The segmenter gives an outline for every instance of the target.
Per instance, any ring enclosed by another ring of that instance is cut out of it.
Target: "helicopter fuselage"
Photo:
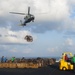
[[[25,24],[31,22],[31,21],[34,22],[35,17],[32,15],[28,15],[24,18],[25,20],[24,24],[25,22]]]

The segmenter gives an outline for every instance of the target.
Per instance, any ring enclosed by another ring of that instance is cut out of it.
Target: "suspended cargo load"
[[[28,42],[32,42],[33,41],[33,37],[30,35],[26,35],[24,39]]]

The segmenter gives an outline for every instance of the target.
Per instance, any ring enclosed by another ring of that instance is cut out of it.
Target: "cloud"
[[[75,19],[74,19],[70,16],[74,16],[75,15],[71,12],[74,12],[74,6],[71,4],[75,4],[75,1],[73,0],[36,0],[38,1],[34,0],[28,0],[30,1],[26,0],[16,0],[10,1],[12,0],[5,1],[7,0],[1,0],[0,3],[0,11],[1,9],[0,14],[0,21],[1,19],[0,24],[0,26],[3,27],[7,27],[8,25],[11,26],[11,29],[16,30],[20,30],[21,27],[17,26],[17,25],[21,23],[18,21],[22,19],[23,21],[24,16],[10,14],[9,12],[14,12],[12,11],[19,12],[23,12],[27,13],[28,7],[29,6],[31,7],[31,11],[30,12],[35,15],[35,21],[34,23],[26,24],[28,25],[27,28],[31,28],[33,32],[39,33],[43,33],[47,31],[53,30],[60,31],[58,30],[63,31],[66,29],[66,30],[71,29],[75,29],[75,24],[74,26],[75,22],[74,23]]]
[[[46,50],[50,53],[54,53],[55,55],[55,52],[59,52],[58,49],[58,47],[53,47],[55,48],[49,48]]]
[[[74,41],[72,38],[66,38],[62,44],[61,44],[59,48],[60,48],[61,52],[74,52],[75,48]]]
[[[9,52],[16,53],[27,54],[31,53],[32,51],[32,49],[28,48],[26,48],[22,50],[18,50],[17,48],[13,48],[12,50],[9,50]]]
[[[13,49],[8,50],[8,52],[9,54],[10,52],[9,57],[11,53],[11,57],[13,53],[14,56],[20,57],[24,57],[22,56],[26,57],[30,57],[31,54],[33,54],[33,50],[31,48],[27,48],[22,46],[24,48],[21,49],[21,50],[15,47],[12,48]],[[21,48],[21,45],[20,47],[18,48]],[[10,49],[11,47],[12,47],[11,45]],[[28,54],[29,54],[29,55],[28,56]]]
[[[9,1],[11,0],[5,1],[7,0],[2,0],[0,3],[0,8],[1,12],[0,10],[1,16],[10,15],[9,13],[10,11],[23,12],[27,12],[28,5],[29,6],[31,6],[31,13],[33,13],[36,17],[37,20],[46,20],[44,21],[48,20],[46,21],[51,20],[60,20],[65,18],[68,17],[69,13],[69,8],[67,4],[67,0],[36,0],[38,1],[34,0],[29,0],[31,1],[25,0],[17,0]],[[18,17],[20,15],[14,15]],[[44,13],[46,14],[41,14]],[[20,3],[20,7],[19,5]]]
[[[56,52],[55,51],[55,48],[48,48],[48,51],[52,53]]]
[[[53,44],[53,47],[48,47],[47,50],[50,55],[54,55],[58,56],[62,54],[64,52],[70,52],[74,53],[75,49],[75,44],[74,46],[75,41],[71,38],[65,38],[67,39],[63,39],[65,40],[59,44],[61,45],[56,45],[56,48]]]
[[[1,37],[2,37],[1,33],[0,36]]]
[[[28,48],[26,48],[23,52],[24,54],[28,54],[32,53],[32,49]]]
[[[67,38],[65,42],[65,45],[72,46],[73,44],[73,40],[71,38]]]
[[[68,30],[64,32],[64,37],[68,38],[72,37],[71,38],[75,37],[75,30]]]
[[[27,57],[34,56],[33,53],[33,52],[32,48],[29,48],[29,45],[18,45],[20,46],[16,45],[0,45],[0,57],[4,55],[4,56],[9,57],[15,56],[16,57],[23,57],[23,56]],[[28,56],[28,54],[29,54],[29,55]]]
[[[12,31],[11,29],[2,27],[1,29],[0,27],[0,36],[1,34],[0,40],[0,44],[8,44],[6,45],[10,44],[8,45],[15,44],[21,44],[19,45],[24,44],[28,44],[28,42],[23,38],[27,35],[33,35],[28,31],[23,30],[17,31]]]
[[[15,49],[12,50],[10,50],[10,52],[15,53],[18,51]]]
[[[63,27],[66,25],[63,25],[63,22],[58,22],[54,21],[56,22],[53,21],[51,22],[40,22],[36,24],[32,24],[34,25],[29,27],[31,27],[31,31],[38,33],[45,33],[47,31],[52,31],[53,30],[58,31],[62,31],[66,28]],[[37,25],[37,26],[36,27],[36,25]]]

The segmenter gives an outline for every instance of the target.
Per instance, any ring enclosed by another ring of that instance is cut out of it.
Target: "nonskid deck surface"
[[[3,74],[10,75],[75,75],[75,72],[71,71],[60,71],[58,67],[58,64],[56,64],[54,65],[45,67],[34,69],[29,69],[31,68],[25,69],[27,68],[21,69],[17,68],[13,69],[7,68],[1,68],[0,71],[0,75],[5,75]]]

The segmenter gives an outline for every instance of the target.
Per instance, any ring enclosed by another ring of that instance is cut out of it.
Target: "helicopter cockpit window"
[[[29,35],[26,35],[24,39],[28,42],[32,42],[33,41],[33,37]]]

